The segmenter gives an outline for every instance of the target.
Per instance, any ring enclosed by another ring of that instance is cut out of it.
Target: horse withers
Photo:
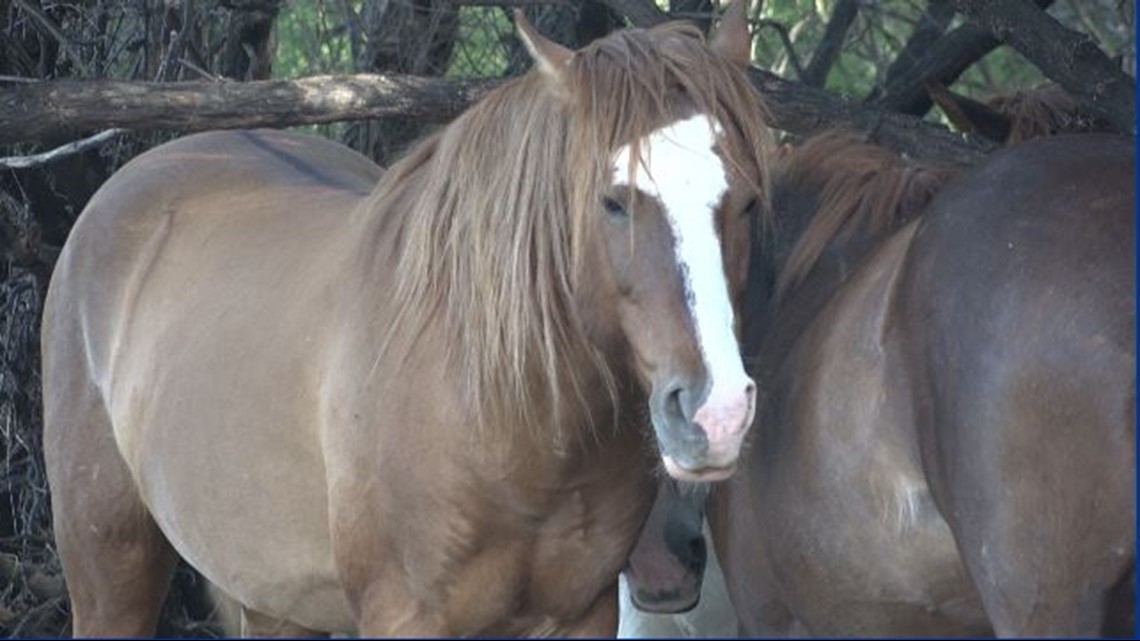
[[[709,515],[716,545],[744,634],[1087,636],[1133,633],[1135,576],[1135,358],[1134,141],[1109,135],[1089,134],[1041,139],[1005,149],[963,174],[886,159],[883,151],[836,136],[807,143],[775,171],[773,192],[777,237],[758,249],[750,279],[749,338],[759,345],[751,354],[763,398],[738,475],[713,490]]]
[[[730,8],[711,45],[687,24],[618,32],[574,53],[544,39],[520,19],[520,31],[536,61],[535,70],[500,87],[385,173],[353,151],[319,139],[269,131],[213,133],[185,137],[135,158],[104,185],[77,221],[52,278],[43,323],[45,447],[58,548],[68,584],[76,636],[151,634],[177,553],[242,606],[244,633],[350,632],[366,635],[614,634],[618,576],[653,500],[657,468],[690,482],[730,476],[754,409],[755,386],[742,367],[736,336],[753,218],[766,212],[765,138],[759,99],[744,73],[750,50],[744,6]]]

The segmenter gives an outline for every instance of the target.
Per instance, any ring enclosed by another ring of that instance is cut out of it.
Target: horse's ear
[[[965,133],[975,133],[1000,143],[1006,141],[1012,130],[1012,122],[1011,118],[984,104],[963,96],[956,94],[937,81],[929,80],[924,83],[924,88],[931,99],[946,115],[955,128]]]
[[[724,12],[711,44],[712,49],[727,59],[742,67],[747,67],[751,62],[751,54],[752,44],[747,15],[748,0],[731,0]]]
[[[573,55],[573,51],[541,35],[538,31],[526,18],[522,10],[517,7],[514,11],[515,22],[519,35],[540,71],[560,85],[563,81],[563,72]]]

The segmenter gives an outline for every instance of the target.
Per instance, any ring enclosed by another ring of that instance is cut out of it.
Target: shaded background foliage
[[[512,76],[530,63],[514,34],[509,9],[519,5],[543,32],[568,46],[580,46],[625,23],[609,4],[594,0],[514,0],[502,4],[486,0],[35,0],[0,0],[0,88],[33,79],[120,79],[168,81],[207,79],[226,82],[364,71],[459,78]],[[55,256],[74,220],[92,194],[112,172],[135,155],[179,133],[124,134],[101,146],[34,169],[0,169],[0,520],[0,634],[59,636],[67,633],[66,598],[50,531],[50,506],[39,443],[41,418],[38,349],[38,327],[42,301]],[[955,13],[948,0],[767,0],[753,16],[755,64],[854,100],[876,102],[931,119],[942,118],[923,93],[900,96],[895,89],[938,42],[956,37],[963,43],[953,90],[983,99],[1040,84],[1045,79],[1031,63]],[[1135,3],[1129,0],[1036,0],[1066,26],[1088,34],[1131,75],[1135,76]],[[432,128],[394,118],[301,128],[340,140],[385,165]],[[188,568],[180,569],[159,634],[185,636],[216,636],[220,629],[210,621],[212,605],[201,598],[202,580]],[[658,0],[659,7],[707,27],[712,4],[709,0]],[[0,155],[31,153],[67,140],[0,147]]]

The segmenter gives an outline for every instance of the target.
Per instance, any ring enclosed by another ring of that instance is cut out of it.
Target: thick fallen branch
[[[124,128],[138,131],[164,129],[186,132],[231,128],[280,127],[393,116],[424,122],[448,122],[498,82],[490,79],[461,81],[408,76],[361,74],[348,76],[319,76],[290,81],[153,83],[114,81],[47,81],[0,88],[0,144],[53,141],[84,136],[97,129]]]
[[[278,128],[296,125],[398,116],[423,122],[448,122],[501,81],[491,80],[464,81],[392,75],[363,74],[347,76],[323,76],[291,81],[146,83],[107,81],[62,81],[22,84],[0,89],[0,144],[24,142],[33,143],[80,137],[92,131],[123,127],[135,131],[166,129],[187,133],[212,129],[266,127]],[[785,80],[762,70],[752,69],[752,79],[767,99],[773,118],[772,126],[802,135],[831,126],[846,126],[869,132],[881,142],[916,157],[929,157],[960,162],[972,162],[989,148],[979,140],[966,138],[933,124],[835,97],[827,92]]]
[[[751,80],[766,98],[773,126],[803,136],[829,128],[842,127],[869,133],[870,139],[912,157],[964,164],[972,164],[994,149],[994,144],[981,138],[952,132],[943,127],[912,116],[865,105],[859,101],[843,100],[826,91],[795,82],[785,80],[769,72],[754,68],[750,72]]]
[[[1075,98],[1123,132],[1135,133],[1135,80],[1118,68],[1089,36],[1069,29],[1027,0],[950,0],[954,7],[971,21],[989,30],[999,39],[1009,44],[1037,66],[1045,75],[1059,84]]]

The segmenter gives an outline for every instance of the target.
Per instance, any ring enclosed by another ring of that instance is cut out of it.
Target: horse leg
[[[358,633],[361,638],[396,637],[431,637],[440,638],[454,636],[441,612],[428,609],[405,591],[400,589],[397,582],[372,581],[359,600]]]
[[[241,637],[246,638],[329,638],[328,634],[310,629],[288,621],[263,614],[243,606],[241,610]]]
[[[1103,420],[1081,401],[1097,400],[1104,407],[1128,394],[1119,391],[1102,399],[1094,395],[1112,387],[1106,384],[1095,390],[1082,389],[1069,395],[1054,392],[1049,402],[1038,401],[1034,407],[1024,408],[1001,429],[990,430],[999,437],[968,442],[974,452],[984,452],[956,472],[958,496],[982,498],[957,503],[955,535],[964,561],[998,637],[1095,637],[1101,633],[1114,589],[1134,566],[1135,545],[1134,506],[1135,471],[1134,444],[1127,443],[1131,421],[1118,416]],[[1050,420],[1053,415],[1065,416],[1053,402],[1094,418],[1075,426]],[[1060,435],[1079,429],[1089,437],[1063,439]],[[1099,435],[1119,435],[1119,442]]]
[[[1136,569],[1134,565],[1111,591],[1108,603],[1104,624],[1101,631],[1102,636],[1122,638],[1135,636],[1136,632],[1135,618],[1137,601],[1136,596]]]
[[[45,457],[52,495],[55,538],[70,597],[73,635],[79,637],[151,636],[155,633],[157,622],[178,558],[144,506],[125,463],[118,450],[107,413],[94,391],[82,384],[54,389],[45,400]]]
[[[1077,518],[1066,524],[1043,521],[1034,524],[1030,517],[1017,524],[998,517],[996,522],[983,529],[978,542],[971,544],[972,537],[967,537],[964,556],[996,635],[1001,638],[1018,637],[1095,637],[1100,635],[1110,610],[1113,591],[1133,549],[1133,543],[1097,539],[1087,523]]]

